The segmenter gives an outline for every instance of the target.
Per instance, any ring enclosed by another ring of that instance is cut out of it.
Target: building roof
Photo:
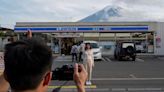
[[[0,27],[0,31],[13,31],[13,29],[8,28]]]
[[[132,25],[143,25],[141,26],[145,25],[149,25],[154,23],[158,23],[156,22],[151,22],[153,21],[146,22],[148,21],[145,21],[141,22],[16,22],[15,28],[16,27],[47,27],[62,26],[99,26],[104,25],[102,26],[107,26],[111,25],[109,26],[115,25],[115,26],[119,25],[119,26],[123,25],[121,26]]]

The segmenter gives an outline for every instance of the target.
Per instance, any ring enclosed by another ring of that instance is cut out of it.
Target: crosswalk
[[[104,62],[112,62],[112,60],[108,57],[103,57],[102,60]]]

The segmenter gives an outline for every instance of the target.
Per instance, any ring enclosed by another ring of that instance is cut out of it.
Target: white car
[[[91,46],[93,51],[94,59],[97,60],[101,60],[102,59],[102,55],[101,48],[98,44],[97,41],[83,41],[84,45],[86,43],[90,43]]]

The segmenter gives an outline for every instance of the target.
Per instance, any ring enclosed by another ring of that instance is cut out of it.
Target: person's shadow
[[[65,82],[61,85],[58,87],[52,90],[54,91],[51,92],[59,92],[61,90],[62,86],[66,85],[68,81]]]

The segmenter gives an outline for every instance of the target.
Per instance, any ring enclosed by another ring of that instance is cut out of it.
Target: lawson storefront
[[[133,41],[136,43],[137,51],[138,53],[149,54],[154,54],[155,49],[156,47],[155,43],[156,27],[156,23],[154,22],[109,22],[101,23],[103,22],[98,23],[68,22],[17,22],[14,31],[18,33],[19,33],[18,38],[20,39],[25,35],[23,34],[29,30],[33,31],[34,36],[41,36],[45,39],[47,43],[52,49],[54,53],[59,54],[69,54],[70,52],[71,47],[74,42],[78,44],[79,42],[87,40],[93,40],[99,42],[99,45],[102,46],[102,53],[106,55],[111,55],[114,53],[115,43],[121,41]]]

